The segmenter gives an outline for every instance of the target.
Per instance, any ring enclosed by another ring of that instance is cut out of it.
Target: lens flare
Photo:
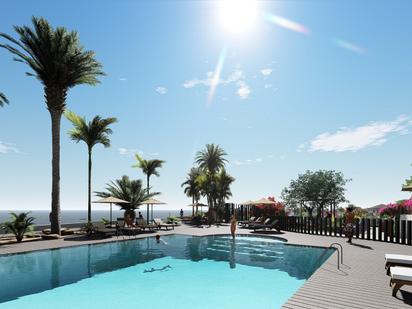
[[[266,20],[279,26],[286,29],[299,33],[307,35],[310,34],[310,30],[306,27],[294,21],[285,18],[280,16],[267,13],[265,16]]]
[[[231,32],[240,33],[252,27],[256,18],[257,14],[257,0],[223,0],[219,2],[219,13],[221,21],[224,26],[227,30]]]
[[[210,86],[207,103],[209,105],[211,104],[216,91],[217,87],[220,82],[220,79],[221,73],[224,63],[226,56],[226,48],[223,48],[221,52],[220,53],[216,67],[213,73],[213,75],[211,79]]]
[[[335,39],[334,41],[337,46],[347,50],[361,55],[366,54],[366,50],[364,48],[357,45],[351,42],[346,41],[339,39]]]

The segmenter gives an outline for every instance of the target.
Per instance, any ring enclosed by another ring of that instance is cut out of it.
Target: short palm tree
[[[142,181],[140,179],[134,180],[129,178],[128,176],[124,175],[121,179],[117,179],[107,184],[106,191],[100,192],[95,192],[96,195],[100,197],[105,198],[112,196],[124,200],[128,201],[131,203],[123,204],[119,204],[120,208],[128,211],[132,211],[138,208],[141,204],[145,200],[154,196],[159,193],[152,193],[148,195],[146,189],[143,189]]]
[[[199,183],[197,180],[201,173],[201,169],[193,167],[190,171],[187,176],[186,181],[182,183],[181,187],[184,187],[184,192],[187,196],[192,198],[192,205],[193,205],[199,201],[200,197],[200,188]],[[193,207],[193,211],[192,215],[194,215],[194,205]]]
[[[113,131],[108,127],[113,123],[117,122],[117,118],[102,118],[99,116],[95,116],[91,122],[86,122],[85,118],[81,117],[70,111],[66,111],[65,114],[66,118],[73,124],[74,128],[69,131],[69,134],[72,140],[78,142],[82,141],[86,143],[88,150],[88,222],[91,222],[91,182],[92,160],[92,150],[95,145],[102,144],[105,148],[110,147],[110,141],[109,136]]]
[[[0,33],[0,37],[5,38],[10,44],[0,44],[0,47],[4,48],[15,56],[14,60],[27,64],[31,70],[27,75],[36,77],[43,85],[46,104],[51,117],[52,141],[52,176],[51,229],[52,233],[60,234],[60,129],[61,117],[65,109],[68,90],[73,87],[82,84],[94,85],[99,83],[97,77],[104,74],[100,63],[96,61],[94,52],[85,50],[80,43],[77,32],[67,30],[63,27],[53,28],[46,19],[33,17],[32,20],[33,28],[26,26],[15,26],[14,29],[18,36],[18,40],[4,33]]]
[[[3,107],[4,105],[9,103],[8,99],[7,98],[4,93],[0,92],[0,107]]]
[[[6,232],[10,231],[15,235],[17,242],[21,242],[23,239],[25,233],[33,230],[34,223],[33,225],[34,218],[29,216],[29,212],[25,212],[18,214],[11,212],[11,221],[3,222],[3,226],[6,230]]]
[[[227,160],[223,157],[227,155],[225,151],[218,145],[211,144],[207,144],[204,150],[200,151],[196,154],[195,161],[201,169],[207,171],[213,175],[217,173],[220,169],[224,167]]]
[[[157,169],[162,167],[165,162],[166,161],[155,159],[149,160],[143,159],[140,155],[136,154],[135,156],[137,161],[138,161],[136,165],[133,165],[133,167],[140,168],[145,175],[146,175],[147,183],[147,193],[149,196],[150,192],[150,178],[152,175],[159,176],[159,171],[158,173]],[[149,220],[149,205],[147,205],[147,220]]]
[[[216,176],[216,183],[217,195],[218,205],[222,208],[223,208],[225,204],[225,200],[231,197],[232,195],[230,187],[231,185],[235,180],[232,176],[227,173],[225,169],[222,169]]]

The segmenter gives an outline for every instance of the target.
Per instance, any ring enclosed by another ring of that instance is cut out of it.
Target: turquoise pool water
[[[153,237],[142,239],[35,252],[15,255],[0,256],[0,308],[128,308],[261,308],[279,308],[334,251],[328,249],[289,245],[279,240],[259,237],[239,237],[234,240],[227,236],[217,236],[197,237],[178,235],[162,237],[163,242],[157,243]]]

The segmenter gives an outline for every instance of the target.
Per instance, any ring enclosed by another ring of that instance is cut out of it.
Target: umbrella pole
[[[147,204],[147,224],[149,224],[149,204]]]
[[[153,204],[151,204],[151,221],[153,221]]]
[[[110,203],[110,225],[112,225],[112,203]]]

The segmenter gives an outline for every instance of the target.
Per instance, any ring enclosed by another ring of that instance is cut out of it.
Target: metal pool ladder
[[[335,242],[335,243],[330,244],[330,247],[329,245],[328,249],[333,248],[337,249],[338,252],[337,257],[337,267],[338,271],[340,268],[340,264],[343,264],[343,248],[341,244]],[[338,248],[334,247],[335,245],[339,247]]]

